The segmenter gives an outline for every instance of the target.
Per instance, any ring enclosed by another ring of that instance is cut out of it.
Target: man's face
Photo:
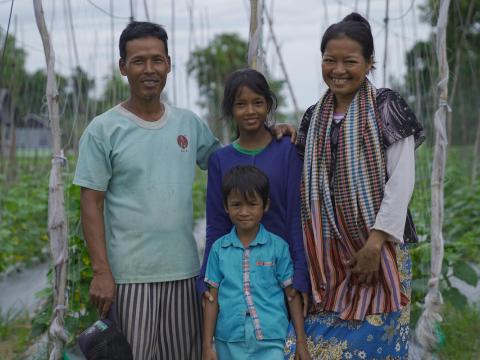
[[[165,87],[167,76],[171,69],[170,57],[166,53],[164,44],[160,39],[153,37],[145,37],[126,42],[126,58],[119,61],[120,70],[123,76],[127,76],[130,87],[131,96],[138,99],[145,101],[157,100]]]

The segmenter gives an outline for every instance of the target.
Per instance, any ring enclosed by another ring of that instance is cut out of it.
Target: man
[[[127,77],[131,94],[128,99],[92,120],[82,136],[74,183],[81,186],[81,200],[83,229],[93,268],[93,279],[90,286],[90,299],[104,317],[112,302],[116,302],[118,325],[131,345],[135,359],[201,359],[201,310],[195,291],[195,278],[200,267],[193,233],[192,188],[196,165],[206,169],[209,155],[220,146],[206,124],[190,111],[170,106],[160,100],[171,66],[165,30],[159,25],[146,22],[131,22],[122,33],[119,41],[120,55],[119,65],[121,74]]]

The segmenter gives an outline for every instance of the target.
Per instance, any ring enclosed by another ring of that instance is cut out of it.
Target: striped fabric
[[[314,301],[324,310],[337,312],[342,320],[363,320],[366,315],[385,313],[399,310],[402,306],[408,303],[408,298],[401,291],[394,244],[388,242],[382,247],[381,258],[380,281],[374,286],[359,286],[350,283],[351,272],[347,263],[363,246],[373,225],[383,197],[386,174],[380,122],[376,104],[376,90],[366,78],[350,105],[339,133],[336,162],[335,167],[331,167],[331,151],[330,136],[334,107],[334,94],[329,90],[317,104],[307,133],[301,194],[302,198],[302,220],[305,244],[308,257]],[[332,176],[333,189],[328,183]],[[331,168],[336,171],[331,174]]]
[[[253,323],[255,331],[255,336],[257,340],[263,340],[264,336],[260,324],[260,320],[253,301],[253,297],[251,292],[250,281],[250,247],[244,250],[242,262],[243,278],[243,289],[248,311]]]
[[[190,279],[157,283],[117,284],[117,314],[118,324],[121,330],[125,335],[131,346],[135,360],[160,359],[164,360],[189,359],[201,359],[202,314],[200,305],[195,290],[195,278]]]

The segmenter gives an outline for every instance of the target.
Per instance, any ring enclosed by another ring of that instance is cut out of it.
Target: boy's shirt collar
[[[227,236],[223,237],[221,245],[223,247],[227,247],[231,246],[238,247],[244,249],[244,247],[237,235],[235,225]],[[260,223],[259,229],[255,238],[248,246],[251,247],[258,245],[263,245],[267,243],[267,239],[265,235],[265,230],[264,226]]]

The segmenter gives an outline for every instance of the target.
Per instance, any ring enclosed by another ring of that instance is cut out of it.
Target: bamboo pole
[[[450,92],[450,102],[452,106],[455,99],[458,86],[459,73],[462,60],[462,56],[467,50],[463,48],[465,43],[469,25],[471,25],[472,19],[474,12],[474,6],[475,2],[471,0],[467,12],[467,16],[462,27],[462,32],[460,38],[456,44],[455,58],[453,75],[452,80],[453,81]],[[453,124],[451,113],[449,113],[447,119],[447,136],[448,142],[452,142]]]
[[[68,256],[67,233],[67,221],[64,202],[64,186],[62,178],[62,167],[66,162],[61,145],[58,91],[55,75],[55,57],[49,34],[45,23],[44,14],[41,0],[33,0],[36,22],[42,39],[47,67],[47,80],[46,93],[52,137],[53,154],[49,185],[48,223],[51,251],[55,267],[53,315],[49,331],[49,342],[50,360],[61,359],[63,346],[67,340],[67,335],[64,328],[64,316],[66,308],[66,281]]]
[[[480,109],[477,113],[477,117],[478,117],[476,134],[474,146],[473,164],[472,168],[471,181],[473,185],[476,183],[477,179],[477,173],[478,167],[480,160]]]
[[[435,326],[442,320],[440,312],[443,301],[439,286],[444,250],[442,229],[443,223],[444,195],[443,191],[446,160],[447,139],[446,124],[447,115],[450,110],[448,104],[448,89],[449,71],[446,48],[446,33],[450,0],[441,0],[437,25],[436,47],[440,78],[438,85],[438,108],[434,117],[434,124],[436,132],[431,180],[431,273],[428,285],[428,290],[425,300],[425,307],[416,327],[416,336],[425,353],[425,358],[432,358],[432,353],[439,342]]]
[[[389,0],[386,0],[386,11],[384,20],[385,28],[385,42],[384,47],[383,68],[383,87],[387,86],[386,85],[387,75],[387,58],[388,50],[387,52],[388,45],[389,25]]]
[[[171,64],[172,80],[171,78],[173,97],[173,101],[174,105],[177,105],[177,101],[176,72],[176,61],[175,54],[176,56],[175,35],[175,1],[171,0],[171,31],[170,35],[171,39]]]
[[[295,115],[300,113],[297,101],[294,92],[293,88],[290,81],[286,67],[284,63],[279,44],[275,35],[273,28],[273,22],[271,17],[266,7],[264,9],[267,20],[269,27],[271,36],[278,56],[280,65],[284,75],[287,86],[289,90],[293,105],[294,105]]]

